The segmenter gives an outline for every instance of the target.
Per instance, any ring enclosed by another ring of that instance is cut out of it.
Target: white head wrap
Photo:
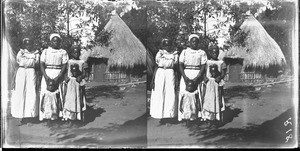
[[[199,39],[199,36],[196,34],[191,34],[192,35],[189,35],[188,40],[189,42],[192,38],[196,38]]]
[[[51,42],[52,38],[57,37],[60,39],[61,39],[61,36],[59,34],[55,33],[54,33],[50,35],[50,40]]]

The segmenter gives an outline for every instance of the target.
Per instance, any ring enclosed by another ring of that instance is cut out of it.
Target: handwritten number
[[[286,144],[289,140],[290,139],[292,138],[292,134],[291,134],[287,136],[286,139]]]
[[[288,124],[292,125],[292,122],[290,122],[291,118],[291,117],[286,121],[285,120],[284,125],[287,126]]]
[[[291,129],[290,129],[285,133],[288,133],[293,130]]]

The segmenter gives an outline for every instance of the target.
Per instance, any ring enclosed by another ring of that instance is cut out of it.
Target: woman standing
[[[198,113],[199,110],[201,110],[201,99],[200,82],[202,81],[205,68],[206,60],[207,62],[207,57],[205,51],[202,50],[198,48],[199,40],[199,36],[195,34],[191,34],[188,39],[190,43],[190,47],[187,48],[182,51],[179,58],[179,70],[182,76],[180,83],[180,85],[179,98],[183,97],[181,96],[184,92],[186,90],[186,86],[190,80],[197,84],[198,86],[200,103],[199,101],[196,106],[188,111],[189,113],[187,113],[184,111],[179,111],[178,114],[178,120],[180,121],[183,119],[195,120],[198,116],[199,115],[194,115],[188,114],[191,113]]]
[[[41,55],[40,62],[41,71],[43,75],[43,77],[41,83],[41,95],[40,104],[42,104],[43,100],[43,96],[48,92],[47,89],[47,85],[48,87],[50,81],[53,81],[57,86],[58,84],[59,93],[59,97],[61,97],[57,100],[62,100],[62,93],[61,84],[64,79],[63,79],[66,69],[69,58],[67,53],[66,50],[60,48],[61,40],[61,39],[60,35],[56,34],[51,34],[50,36],[51,46],[43,51]],[[61,111],[56,111],[60,108],[56,108],[56,110],[53,110],[46,113],[41,110],[40,109],[39,118],[40,120],[47,119],[55,120],[56,119],[61,115]],[[63,104],[63,102],[56,102],[59,104]]]
[[[37,117],[38,115],[38,105],[36,89],[36,75],[35,68],[39,62],[39,54],[38,50],[34,51],[32,48],[32,44],[30,39],[29,38],[25,38],[23,39],[24,49],[20,49],[20,50],[17,55],[17,62],[19,65],[16,76],[16,87],[14,93],[12,97],[11,108],[11,113],[13,117],[18,118],[30,118]]]
[[[174,67],[178,62],[178,56],[177,51],[172,51],[171,47],[171,43],[169,39],[164,39],[162,42],[163,47],[157,54],[155,59],[158,67],[155,74],[154,81],[154,87],[152,91],[150,106],[150,113],[151,117],[160,119],[165,118],[173,118],[177,116],[177,104],[175,94],[175,82]]]

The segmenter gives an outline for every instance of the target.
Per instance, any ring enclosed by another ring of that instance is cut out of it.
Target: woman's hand
[[[215,78],[215,82],[220,83],[221,81],[221,77],[219,76]]]
[[[76,79],[76,80],[79,84],[82,80],[82,77],[80,76],[79,75]]]
[[[198,77],[195,77],[195,78],[191,80],[195,83],[199,82],[198,81]]]
[[[205,75],[203,80],[205,84],[206,83],[209,81],[209,80]]]
[[[47,85],[48,85],[48,83],[51,78],[46,75],[44,75],[45,80]]]
[[[65,83],[68,83],[70,80],[70,78],[68,77],[65,78]]]
[[[186,84],[188,80],[191,80],[186,76],[182,76],[184,80],[184,81]]]
[[[59,76],[55,77],[53,80],[56,82],[54,83],[58,83],[59,79]]]

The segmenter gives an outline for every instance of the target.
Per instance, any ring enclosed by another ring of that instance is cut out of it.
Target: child
[[[205,81],[206,85],[202,115],[203,120],[214,120],[223,121],[221,112],[225,110],[224,99],[223,87],[225,83],[223,79],[224,79],[226,71],[226,65],[223,60],[218,60],[219,50],[217,46],[211,46],[210,49],[211,50],[210,57],[211,57],[207,62],[207,69]]]
[[[68,71],[67,76],[65,81],[64,100],[63,120],[71,119],[72,120],[84,120],[83,112],[86,110],[85,89],[86,80],[85,79],[86,75],[87,65],[84,60],[80,60],[80,47],[78,46],[73,46],[71,49],[70,59],[68,62]],[[76,109],[75,105],[77,105]]]
[[[188,80],[186,86],[186,91],[181,91],[180,94],[181,97],[179,99],[179,110],[182,114],[179,115],[178,120],[180,121],[183,119],[187,119],[187,126],[189,126],[189,121],[193,121],[193,120],[197,119],[198,116],[197,116],[199,108],[200,102],[199,97],[199,93],[197,87],[198,86],[194,81],[190,80]]]
[[[44,114],[44,119],[49,119],[53,120],[57,119],[59,115],[59,111],[63,110],[62,109],[62,103],[60,99],[60,95],[58,87],[58,85],[53,79],[49,79],[51,80],[48,80],[47,90],[46,91],[42,96],[41,106],[41,110]]]
[[[82,73],[79,69],[79,65],[77,64],[72,64],[70,67],[70,71],[72,75],[66,80],[67,86],[67,91],[66,91],[64,107],[63,114],[63,120],[68,120],[68,119],[72,120],[76,120],[76,119],[80,120],[82,119],[81,114],[82,116],[82,109],[84,106],[83,100],[81,96],[82,92],[81,91],[80,85],[84,84],[82,80],[80,83],[77,80],[78,77],[82,75]]]

